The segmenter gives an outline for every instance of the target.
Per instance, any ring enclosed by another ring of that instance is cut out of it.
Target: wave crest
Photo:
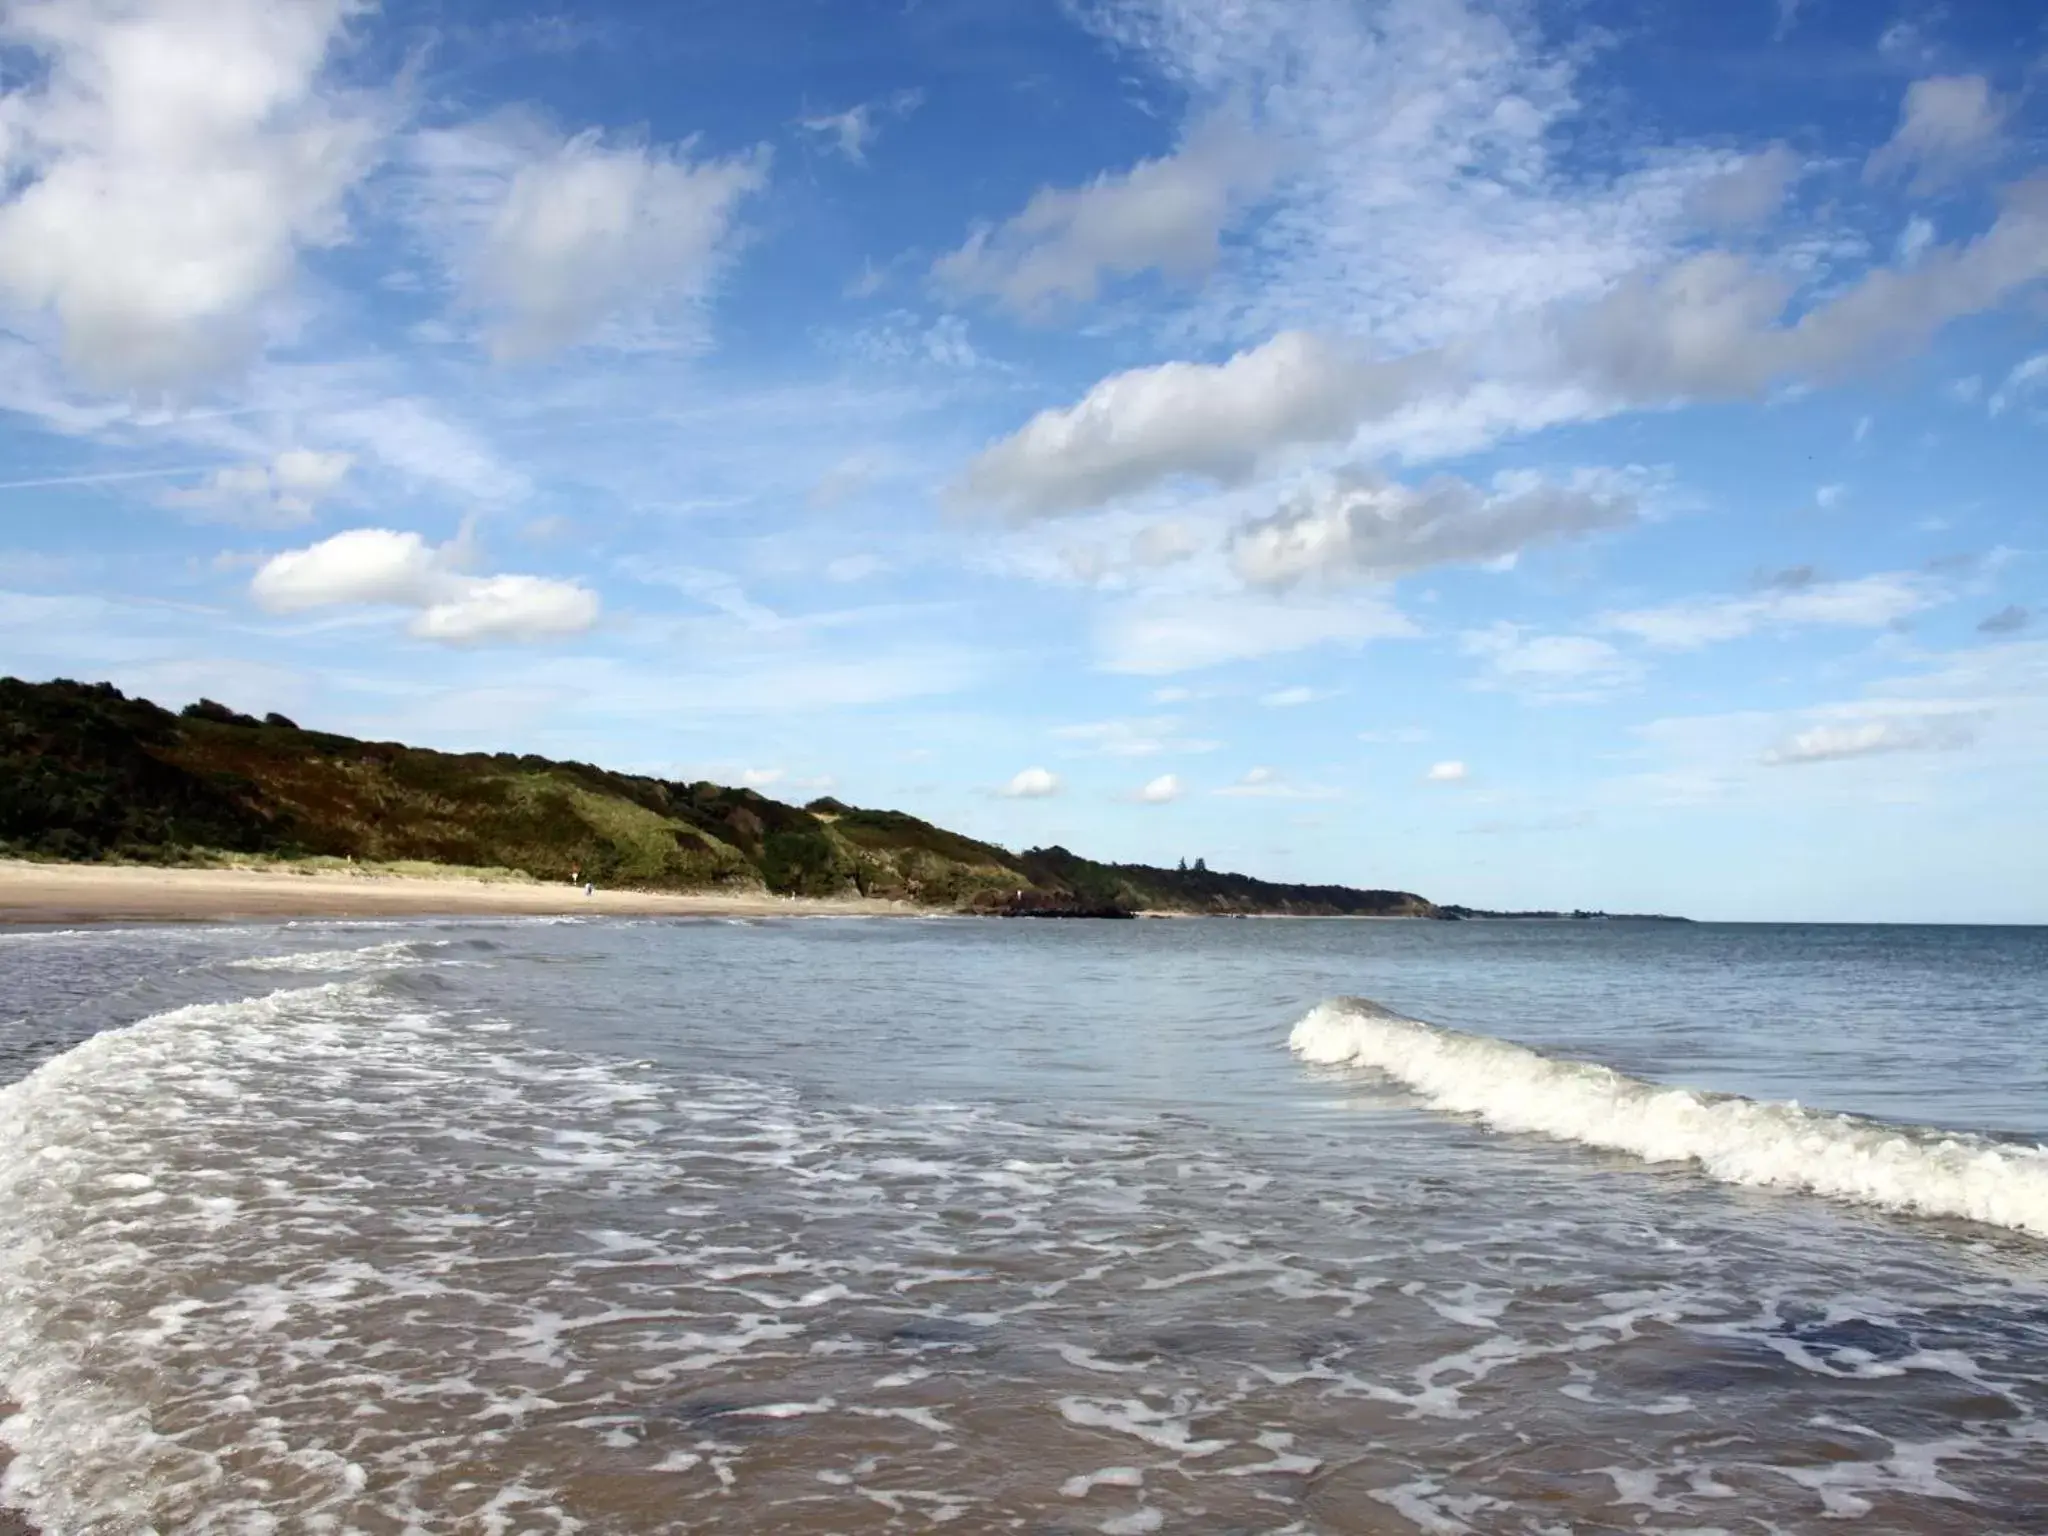
[[[1646,1082],[1598,1064],[1557,1059],[1509,1041],[1432,1026],[1363,999],[1341,998],[1318,1006],[1294,1026],[1288,1044],[1311,1063],[1370,1067],[1400,1082],[1437,1110],[1476,1116],[1494,1130],[1537,1134],[1659,1162],[1689,1162],[1726,1183],[1797,1190],[1913,1214],[1963,1218],[2048,1238],[2048,1148],[2009,1145],[1962,1133],[1886,1124],[1854,1116]]]

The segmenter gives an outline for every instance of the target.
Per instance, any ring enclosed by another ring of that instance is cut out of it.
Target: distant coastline
[[[1096,862],[1059,846],[1010,851],[896,811],[857,807],[827,796],[795,807],[746,788],[663,780],[520,753],[450,753],[305,729],[276,712],[258,718],[206,699],[174,712],[101,683],[0,681],[0,857],[25,860],[0,881],[0,911],[175,916],[459,911],[939,912],[1008,917],[1122,918],[1145,914],[1502,920],[1646,920],[1591,912],[1491,913],[1396,889],[1277,882],[1185,861],[1174,867]]]

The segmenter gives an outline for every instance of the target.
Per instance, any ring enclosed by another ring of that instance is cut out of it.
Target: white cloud
[[[1189,324],[1202,339],[1240,342],[1302,327],[1353,334],[1389,350],[1425,349],[1494,332],[1504,318],[1557,300],[1589,298],[1691,232],[1688,193],[1694,181],[1727,169],[1727,155],[1667,153],[1641,172],[1575,172],[1556,151],[1575,137],[1578,59],[1547,42],[1533,8],[1464,0],[1403,0],[1370,6],[1295,0],[1096,0],[1081,13],[1202,115],[1243,105],[1261,137],[1283,157],[1269,212],[1226,251]]]
[[[308,547],[275,555],[260,567],[250,583],[253,598],[271,612],[292,613],[336,605],[390,606],[417,610],[408,631],[421,638],[454,645],[558,638],[586,631],[597,619],[600,604],[595,594],[578,584],[525,575],[473,576],[458,570],[459,550],[454,546],[432,547],[417,533],[367,528],[348,531]]]
[[[1933,77],[1912,82],[1906,93],[1897,130],[1889,141],[1870,156],[1865,168],[1866,179],[1875,180],[1911,173],[1914,192],[1931,191],[1996,150],[2008,110],[1983,76]]]
[[[1797,732],[1764,753],[1760,761],[1776,766],[1818,763],[1887,753],[1961,749],[1975,742],[1978,719],[1968,715],[1935,714],[1919,716],[1893,715],[1861,720],[1818,724]]]
[[[1443,784],[1464,782],[1470,776],[1467,766],[1462,760],[1444,760],[1431,765],[1424,775],[1425,782]]]
[[[1920,215],[1913,215],[1902,231],[1896,245],[1895,259],[1900,266],[1910,268],[1935,241],[1937,232],[1932,220]]]
[[[1784,144],[1776,144],[1763,151],[1742,158],[1723,171],[1699,182],[1690,193],[1690,211],[1702,222],[1712,226],[1740,228],[1761,223],[1780,211],[1789,188],[1801,171],[1800,159]]]
[[[1141,566],[1154,568],[1169,565],[1198,553],[1202,547],[1202,541],[1197,533],[1185,524],[1175,520],[1164,520],[1144,526],[1131,540],[1131,558]]]
[[[458,578],[408,625],[411,633],[419,637],[456,645],[492,642],[524,642],[566,637],[585,632],[596,622],[601,606],[595,594],[579,584],[525,575]]]
[[[1057,775],[1042,767],[1034,767],[1022,769],[1001,789],[1000,794],[1007,798],[1043,798],[1058,794],[1062,783]]]
[[[814,484],[807,497],[808,504],[819,510],[829,510],[868,488],[885,467],[882,457],[871,451],[864,450],[847,455],[829,468]]]
[[[1874,359],[1911,352],[1954,319],[1994,308],[2048,273],[2048,175],[2007,187],[2001,213],[1986,231],[1967,243],[1929,246],[1910,269],[1880,266],[1788,323],[1781,323],[1794,291],[1788,279],[1729,252],[1705,252],[1657,272],[1633,277],[1595,304],[1555,321],[1556,369],[1617,403],[1653,404],[1688,398],[1754,397],[1779,381],[1835,378]]]
[[[1991,396],[1987,407],[1992,415],[2000,415],[2014,403],[2028,393],[2048,385],[2048,352],[2032,355],[2013,367],[2001,388]]]
[[[1339,441],[1376,403],[1393,404],[1426,363],[1373,363],[1345,347],[1303,332],[1288,332],[1217,365],[1176,362],[1128,371],[1103,380],[1073,407],[1043,410],[1015,434],[988,447],[971,462],[950,493],[956,501],[996,506],[1019,518],[1052,515],[1097,505],[1176,476],[1195,476],[1231,484],[1249,477],[1270,454],[1291,445]]]
[[[1530,635],[1523,627],[1502,620],[1485,629],[1466,632],[1461,639],[1462,651],[1485,662],[1484,686],[1516,692],[1538,702],[1586,702],[1602,698],[1639,680],[1645,668],[1602,639],[1577,635]]]
[[[446,416],[434,402],[414,396],[393,396],[373,403],[317,414],[317,423],[323,436],[351,443],[406,479],[438,487],[468,502],[502,503],[520,500],[530,489],[525,473],[505,463],[479,436]]]
[[[1353,469],[1296,496],[1274,516],[1253,521],[1240,530],[1232,546],[1232,564],[1245,581],[1273,588],[1306,580],[1391,579],[1436,565],[1481,563],[1510,559],[1531,544],[1629,524],[1637,518],[1637,499],[1627,491],[1590,482],[1580,488],[1552,485],[1524,476],[1498,482],[1491,494],[1455,477],[1441,476],[1415,488]]]
[[[439,553],[416,533],[368,528],[347,531],[307,548],[282,553],[269,559],[253,577],[251,593],[263,607],[286,614],[331,604],[383,604],[422,607],[433,601],[447,572]]]
[[[1604,613],[1597,622],[1605,629],[1625,633],[1655,647],[1684,650],[1745,637],[1758,632],[1806,627],[1880,628],[1896,624],[1947,599],[1948,593],[1924,578],[1904,573],[1886,573],[1845,581],[1786,585],[1745,597],[1691,599],[1651,608]]]
[[[289,289],[303,249],[334,244],[345,236],[344,199],[368,168],[379,131],[377,102],[333,87],[324,68],[354,7],[345,0],[304,0],[284,7],[264,0],[45,0],[12,6],[0,24],[0,42],[39,58],[47,72],[10,67],[9,78],[29,82],[0,96],[0,147],[7,165],[0,198],[0,289],[19,310],[54,315],[66,361],[79,378],[94,388],[175,391],[247,360],[262,341],[267,306]]]
[[[890,567],[887,562],[875,555],[864,553],[838,557],[828,562],[824,572],[829,580],[839,583],[854,583],[864,581],[888,571]]]
[[[1336,697],[1336,690],[1320,689],[1304,685],[1295,685],[1266,693],[1260,697],[1259,704],[1271,708],[1288,708],[1299,707]]]
[[[923,92],[905,89],[879,101],[862,103],[838,113],[817,115],[798,119],[798,126],[820,138],[854,166],[866,166],[867,152],[879,136],[881,116],[905,117],[923,102]]]
[[[1360,596],[1347,601],[1288,602],[1251,596],[1190,595],[1141,598],[1108,611],[1098,622],[1096,640],[1101,666],[1112,672],[1161,675],[1332,644],[1355,647],[1370,640],[1413,636],[1417,631],[1410,621],[1380,599]]]
[[[1847,488],[1841,483],[1825,483],[1816,488],[1814,499],[1817,506],[1824,510],[1833,508],[1839,503]]]
[[[1609,783],[1611,796],[1655,805],[1736,803],[1747,817],[1775,804],[1836,812],[1853,798],[1867,803],[1939,805],[2009,827],[2039,806],[2042,761],[2048,760],[2048,641],[2012,640],[1910,656],[1910,669],[1872,683],[1860,698],[1796,708],[1659,719],[1637,729],[1653,767]],[[1831,761],[1843,764],[1839,771],[1806,773],[1786,770]]]
[[[212,471],[199,485],[166,491],[159,499],[163,505],[186,510],[199,518],[254,527],[281,527],[309,522],[318,504],[338,489],[355,460],[352,453],[292,448],[274,456],[269,462],[230,466]]]
[[[1330,787],[1294,783],[1269,766],[1256,766],[1247,771],[1236,783],[1216,789],[1213,793],[1222,797],[1292,800],[1328,800],[1340,797],[1340,792]]]
[[[741,783],[746,787],[757,789],[764,789],[782,780],[786,775],[784,768],[745,768],[741,775]]]
[[[467,301],[485,314],[490,348],[500,360],[530,359],[584,342],[647,346],[673,341],[672,324],[705,296],[729,253],[738,204],[767,181],[766,150],[722,159],[693,159],[690,145],[609,144],[594,130],[562,140],[528,119],[505,117],[489,123],[419,135],[414,152],[421,176],[413,213],[457,276]]]
[[[1040,188],[1022,211],[1000,225],[978,227],[962,247],[936,261],[932,273],[942,285],[958,293],[991,296],[1020,314],[1039,314],[1055,303],[1093,300],[1105,279],[1154,269],[1181,280],[1200,275],[1217,262],[1219,237],[1236,212],[1268,186],[1275,168],[1272,152],[1227,123],[1215,122],[1197,129],[1173,155],[1142,161],[1124,173],[1107,173],[1079,189]]]
[[[1137,792],[1137,799],[1144,804],[1166,804],[1180,798],[1183,792],[1181,781],[1174,774],[1164,774],[1150,780]]]
[[[1966,243],[1927,246],[1910,267],[1878,267],[1788,319],[1798,287],[1786,272],[1727,250],[1639,262],[1618,272],[1598,290],[1508,312],[1485,339],[1375,360],[1352,344],[1291,330],[1218,364],[1171,362],[1110,375],[1072,406],[1045,410],[974,458],[949,491],[955,503],[996,506],[1021,519],[1093,507],[1182,476],[1236,485],[1268,466],[1284,451],[1340,444],[1417,457],[1471,451],[1514,433],[1690,399],[1755,398],[1775,385],[1838,378],[1874,361],[1913,352],[1952,320],[1996,308],[2048,275],[2048,175],[2007,188],[1999,217]]]
[[[1076,743],[1107,756],[1134,757],[1157,755],[1164,752],[1200,753],[1216,749],[1221,744],[1212,740],[1185,737],[1179,734],[1181,720],[1170,715],[1125,719],[1116,719],[1058,727],[1052,733],[1057,739]]]

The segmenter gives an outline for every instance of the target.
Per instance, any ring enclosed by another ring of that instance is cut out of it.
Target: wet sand
[[[274,917],[363,917],[409,915],[890,915],[918,910],[901,903],[874,900],[782,898],[762,891],[682,894],[600,889],[590,896],[565,884],[279,870],[201,869],[53,864],[0,859],[0,924],[57,924],[122,921],[197,921]]]

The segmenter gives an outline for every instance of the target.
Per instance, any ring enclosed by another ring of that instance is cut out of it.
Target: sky
[[[1690,0],[1654,8],[1602,0],[713,0],[521,9],[498,0],[6,0],[0,13],[0,674],[107,681],[174,707],[199,696],[337,731],[459,750],[515,750],[903,810],[1005,844],[1400,889],[1479,906],[1653,910],[1732,919],[2048,922],[2048,12],[2021,0]]]

